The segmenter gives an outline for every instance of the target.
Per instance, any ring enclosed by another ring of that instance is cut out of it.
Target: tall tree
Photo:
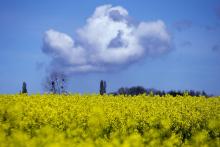
[[[107,84],[106,86],[106,81],[101,80],[100,83],[100,95],[102,95],[106,93],[106,88]]]
[[[22,92],[20,93],[24,94],[27,93],[27,86],[26,82],[23,82],[22,87]]]
[[[67,77],[63,74],[55,72],[51,73],[48,77],[47,75],[45,82],[44,83],[44,89],[48,92],[55,94],[58,94],[67,93],[66,87],[67,83]]]

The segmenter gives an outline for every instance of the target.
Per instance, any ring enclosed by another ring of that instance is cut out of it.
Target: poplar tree
[[[102,95],[106,93],[106,81],[101,80],[100,83],[100,95]]]
[[[22,87],[22,92],[20,93],[24,94],[27,93],[27,86],[26,82],[23,82]]]

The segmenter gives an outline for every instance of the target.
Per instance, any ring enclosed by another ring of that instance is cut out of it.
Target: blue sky
[[[34,93],[43,92],[42,83],[47,71],[46,68],[52,59],[42,51],[44,34],[48,30],[53,29],[66,34],[73,38],[77,37],[77,30],[86,24],[86,20],[92,16],[96,8],[103,5],[110,4],[113,6],[120,6],[127,10],[134,23],[139,22],[146,22],[159,20],[163,21],[172,40],[173,49],[168,52],[155,57],[147,56],[140,59],[135,59],[134,63],[124,66],[113,71],[80,73],[73,73],[69,80],[69,91],[73,92],[88,93],[98,92],[99,88],[99,82],[102,78],[107,81],[107,91],[114,91],[123,86],[128,87],[137,85],[141,85],[147,88],[155,88],[163,90],[169,90],[173,89],[178,90],[192,89],[197,90],[204,90],[210,94],[220,95],[220,12],[220,1],[218,0],[158,0],[141,0],[137,1],[127,0],[110,0],[106,1],[98,0],[89,1],[55,0],[39,0],[34,2],[27,0],[0,0],[0,93],[15,93],[19,92],[23,81],[27,83],[29,92]]]

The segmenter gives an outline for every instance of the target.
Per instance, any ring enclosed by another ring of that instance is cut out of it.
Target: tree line
[[[150,95],[156,95],[163,96],[168,94],[175,97],[176,96],[182,96],[186,94],[190,95],[191,96],[202,96],[209,97],[212,95],[208,95],[205,91],[185,90],[184,91],[178,90],[179,91],[173,90],[167,91],[150,88],[147,89],[141,86],[134,86],[129,88],[125,87],[123,87],[119,88],[116,92],[113,92],[107,93],[106,88],[107,88],[107,84],[106,81],[102,80],[101,79],[99,86],[99,94],[102,95],[106,94],[119,95],[131,95],[131,96],[143,94]],[[45,91],[54,94],[68,94],[66,87],[67,78],[65,75],[59,74],[54,74],[46,78],[46,80],[44,84],[44,87]],[[23,82],[22,87],[21,93],[23,94],[28,93],[27,89],[27,85],[26,82]]]
[[[141,86],[135,86],[128,88],[122,87],[117,90],[119,91],[113,92],[110,94],[117,95],[131,95],[131,96],[143,94],[150,95],[157,95],[161,96],[170,95],[175,97],[176,96],[185,96],[183,95],[187,94],[191,96],[203,96],[208,97],[212,95],[208,95],[205,91],[186,90],[183,91],[179,90],[172,90],[168,91],[153,89],[154,88],[149,88],[147,89]]]

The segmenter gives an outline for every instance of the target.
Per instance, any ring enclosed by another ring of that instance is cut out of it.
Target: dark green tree
[[[21,93],[23,94],[28,93],[27,90],[27,86],[26,82],[23,82],[22,87],[22,92]]]
[[[101,80],[100,83],[100,95],[102,95],[106,93],[106,81]]]

